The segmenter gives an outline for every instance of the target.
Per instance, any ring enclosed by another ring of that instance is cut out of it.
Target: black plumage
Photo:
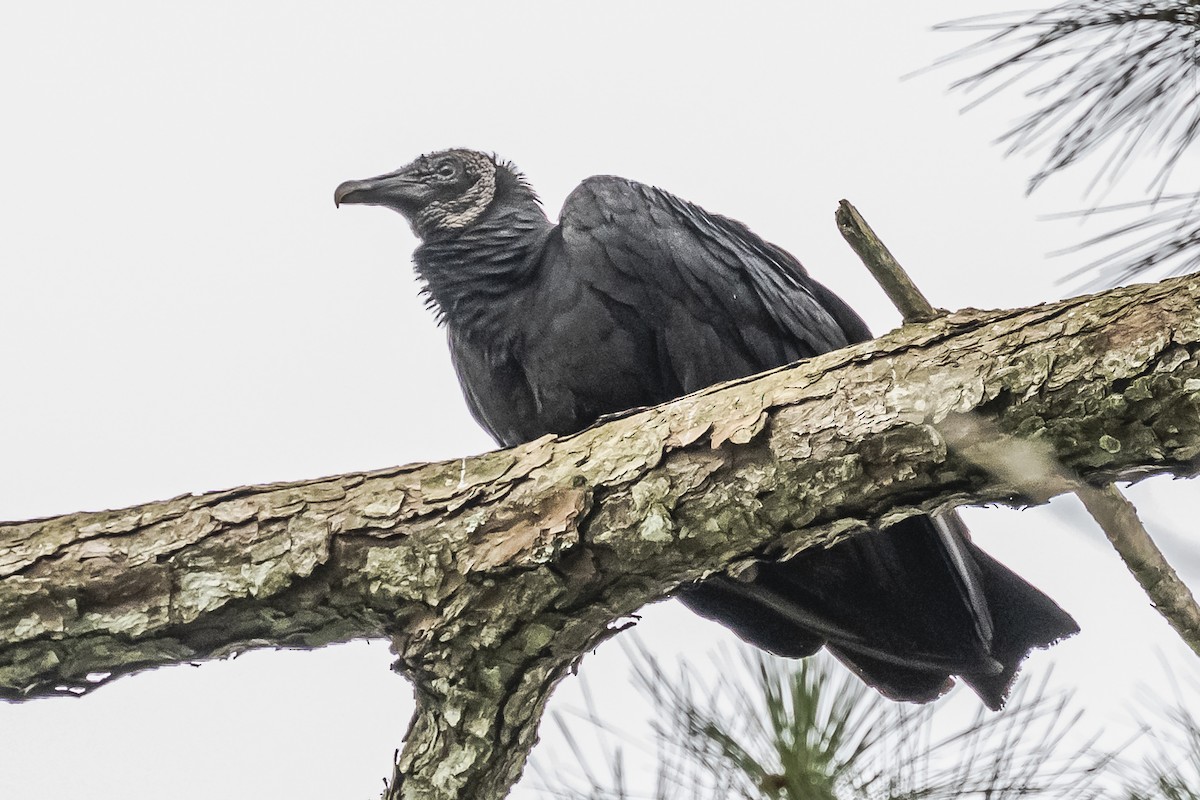
[[[424,156],[394,173],[338,186],[335,201],[386,206],[403,213],[422,242],[413,255],[432,308],[447,328],[451,355],[472,414],[500,445],[514,445],[548,434],[574,433],[609,413],[660,403],[718,382],[744,376],[871,338],[865,323],[839,298],[812,278],[794,258],[733,220],[706,211],[657,188],[610,176],[589,177],[566,199],[557,226],[547,219],[534,192],[514,166],[473,150],[451,150]],[[1078,627],[1054,602],[975,546],[954,520],[917,517],[824,550],[808,551],[785,562],[760,565],[752,581],[717,576],[675,593],[685,604],[772,653],[800,658],[826,646],[866,681],[891,698],[922,701],[941,695],[959,675],[993,708],[1001,706],[1016,670],[1029,651],[1071,635]]]

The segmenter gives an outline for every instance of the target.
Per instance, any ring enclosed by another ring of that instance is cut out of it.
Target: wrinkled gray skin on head
[[[362,204],[388,207],[404,215],[419,238],[426,239],[464,229],[478,220],[495,198],[497,164],[491,157],[479,152],[463,149],[451,149],[422,156],[396,171],[364,180],[345,181],[335,189],[335,204]]]

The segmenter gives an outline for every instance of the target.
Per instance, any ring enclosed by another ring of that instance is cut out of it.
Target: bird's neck
[[[428,303],[440,320],[457,333],[471,337],[489,338],[503,335],[506,318],[519,312],[536,276],[541,252],[553,227],[531,193],[527,202],[510,202],[488,211],[482,218],[467,229],[448,236],[428,240],[414,251],[414,261],[418,274],[424,282]]]

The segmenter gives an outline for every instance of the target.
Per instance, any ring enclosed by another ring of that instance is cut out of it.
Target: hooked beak
[[[395,172],[362,180],[345,181],[336,188],[334,198],[336,207],[342,204],[358,204],[386,206],[407,215],[420,207],[430,197],[430,188],[412,175],[410,167],[405,167]]]

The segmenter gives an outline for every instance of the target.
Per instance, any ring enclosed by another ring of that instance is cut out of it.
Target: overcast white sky
[[[1005,159],[991,141],[1024,107],[1011,95],[963,117],[963,98],[945,92],[955,68],[899,81],[963,40],[927,31],[936,22],[1005,7],[1002,2],[715,3],[243,3],[82,2],[8,4],[0,22],[0,99],[4,112],[0,175],[0,520],[114,507],[238,485],[312,477],[478,453],[492,445],[465,412],[440,332],[419,302],[408,256],[415,243],[401,218],[379,209],[333,209],[336,184],[397,167],[423,151],[461,145],[496,151],[522,167],[552,213],[583,176],[606,172],[650,182],[746,223],[792,252],[884,332],[898,318],[835,230],[831,214],[843,196],[858,205],[937,306],[1022,306],[1063,295],[1053,281],[1080,260],[1044,258],[1082,237],[1074,226],[1036,222],[1037,215],[1079,207],[1086,174],[1059,180],[1030,200],[1023,195],[1032,162]],[[230,662],[166,669],[121,680],[87,697],[0,706],[0,798],[369,798],[378,792],[412,708],[406,683],[389,672],[387,644],[375,641],[300,653],[256,652]],[[1172,671],[1185,683],[1198,677],[1196,661],[1176,642],[1072,499],[1030,511],[970,510],[967,518],[984,546],[1055,597],[1079,619],[1084,633],[1028,664],[1033,675],[1055,666],[1055,685],[1070,686],[1114,727]],[[1191,582],[1200,582],[1200,557],[1179,534],[1195,516],[1197,484],[1157,481],[1133,491],[1144,515]],[[640,628],[664,658],[700,657],[727,634],[668,603],[649,608]],[[582,665],[615,721],[636,717],[619,648],[608,645]]]

